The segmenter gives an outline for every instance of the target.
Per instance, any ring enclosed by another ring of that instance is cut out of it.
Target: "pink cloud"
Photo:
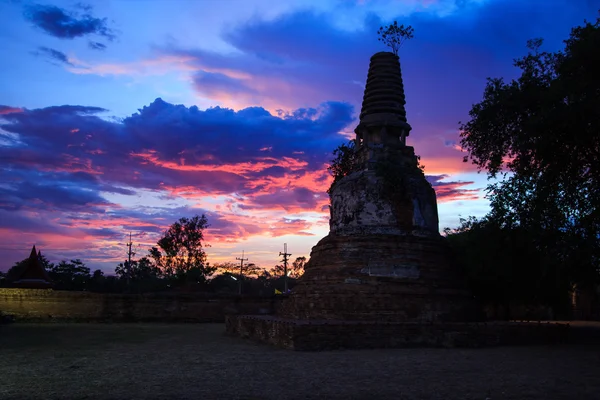
[[[24,111],[22,108],[13,107],[5,106],[0,105],[0,115],[2,115],[14,113],[20,113]]]

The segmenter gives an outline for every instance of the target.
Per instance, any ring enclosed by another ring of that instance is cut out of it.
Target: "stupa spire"
[[[378,161],[397,158],[397,153],[406,147],[406,137],[410,134],[411,127],[407,121],[405,106],[406,102],[399,58],[396,54],[389,52],[378,52],[371,57],[367,80],[364,93],[359,123],[355,130],[356,135],[357,161],[360,168],[371,169]]]
[[[364,93],[360,117],[360,125],[390,125],[406,130],[406,137],[411,128],[407,122],[405,106],[406,102],[400,64],[398,56],[390,52],[380,52],[375,54],[371,57],[366,86]]]

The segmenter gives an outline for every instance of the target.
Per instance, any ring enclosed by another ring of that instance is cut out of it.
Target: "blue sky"
[[[6,1],[0,3],[0,53],[0,183],[1,271],[25,257],[34,242],[52,261],[78,257],[92,267],[110,272],[125,256],[126,235],[131,231],[141,256],[169,224],[181,217],[205,212],[209,217],[208,252],[210,261],[231,261],[244,250],[251,260],[266,268],[275,265],[285,242],[294,256],[308,255],[312,246],[328,232],[327,189],[330,179],[325,170],[332,151],[356,126],[370,55],[385,48],[377,41],[376,28],[394,20],[415,27],[415,38],[404,45],[400,53],[406,93],[408,119],[413,128],[408,143],[415,147],[438,194],[440,228],[457,226],[459,216],[484,215],[488,208],[483,192],[487,179],[463,160],[458,144],[458,122],[467,120],[470,107],[481,99],[487,77],[516,78],[512,60],[525,54],[527,39],[544,37],[544,50],[560,50],[572,27],[597,17],[600,0],[517,1],[513,0],[281,1],[260,0],[186,1],[147,1],[50,2]]]

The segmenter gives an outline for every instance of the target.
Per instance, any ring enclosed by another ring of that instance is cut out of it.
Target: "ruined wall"
[[[413,147],[406,146],[389,149],[389,154],[382,154],[368,162],[368,168],[353,173],[343,178],[332,187],[331,198],[330,233],[340,235],[388,234],[397,235],[413,234],[438,236],[438,217],[435,192],[418,166]],[[362,146],[358,151],[364,153],[366,147]]]
[[[28,289],[0,288],[0,312],[14,317],[16,321],[78,321],[85,322],[102,321],[113,322],[126,321],[187,322],[223,322],[226,314],[264,314],[271,313],[279,299],[272,297],[210,297],[199,294],[168,293],[164,294],[115,294],[61,291],[46,289]]]
[[[226,333],[285,348],[300,351],[316,351],[340,349],[425,347],[483,347],[505,345],[528,345],[565,343],[569,341],[569,324],[513,323],[358,323],[335,321],[311,323],[305,323],[265,316],[226,316]]]

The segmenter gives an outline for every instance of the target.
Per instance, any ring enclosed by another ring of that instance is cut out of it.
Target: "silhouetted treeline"
[[[600,17],[594,22],[585,21],[583,25],[573,28],[563,50],[555,52],[544,52],[542,38],[528,40],[529,54],[513,62],[522,72],[518,78],[506,83],[503,78],[488,79],[481,103],[474,104],[469,114],[470,120],[460,126],[461,146],[467,153],[463,161],[471,161],[492,180],[487,190],[491,211],[483,220],[465,219],[457,230],[448,232],[458,257],[467,269],[472,288],[480,298],[489,303],[502,304],[510,315],[510,304],[541,304],[550,306],[558,315],[568,308],[571,295],[583,291],[589,294],[588,298],[598,301],[600,276],[600,128],[600,81],[597,76],[600,69]]]
[[[508,227],[500,225],[491,218],[478,219],[471,217],[466,220],[462,219],[460,227],[454,230],[446,229],[447,239],[453,250],[458,264],[463,266],[471,290],[483,305],[490,306],[497,310],[497,318],[512,318],[511,307],[518,306],[547,306],[555,317],[570,318],[574,290],[596,292],[600,276],[592,255],[596,246],[587,246],[585,241],[566,232],[548,231],[542,232],[521,226],[515,227]]]
[[[127,260],[117,265],[114,276],[105,274],[100,270],[91,271],[80,259],[64,260],[56,264],[51,263],[40,251],[37,256],[53,282],[55,290],[67,290],[118,293],[139,293],[173,291],[237,294],[241,291],[243,295],[270,295],[275,293],[275,289],[282,291],[284,287],[283,276],[284,270],[283,266],[275,266],[272,273],[252,263],[244,263],[240,272],[240,266],[232,263],[224,263],[212,265],[208,262],[204,248],[204,230],[209,226],[206,217],[197,215],[191,218],[181,218],[170,226],[154,247],[149,250],[147,256],[137,259]],[[306,261],[306,257],[299,257],[288,266],[288,288],[293,288],[296,279],[302,274]],[[10,270],[18,271],[28,260],[24,259],[13,266]],[[0,275],[0,285],[6,286],[10,283]]]
[[[239,273],[239,266],[232,263],[217,264],[211,268],[220,272],[207,277],[195,267],[178,273],[166,273],[156,266],[147,258],[132,261],[130,266],[128,261],[120,264],[116,267],[114,275],[106,275],[100,270],[91,271],[80,259],[76,259],[68,261],[64,260],[56,264],[52,263],[40,252],[38,257],[54,283],[54,290],[87,291],[105,293],[140,293],[174,291],[183,292],[199,292],[234,295],[239,293],[240,278]],[[274,294],[275,290],[284,291],[283,266],[275,266],[272,272],[260,268],[254,264],[245,264],[243,268],[242,285],[242,294],[247,295],[258,295],[265,296]],[[298,257],[290,266],[288,274],[288,288],[293,288],[302,271],[306,258]],[[17,268],[29,259],[25,259],[15,264],[12,268]],[[8,286],[8,282],[0,278],[0,287]]]

